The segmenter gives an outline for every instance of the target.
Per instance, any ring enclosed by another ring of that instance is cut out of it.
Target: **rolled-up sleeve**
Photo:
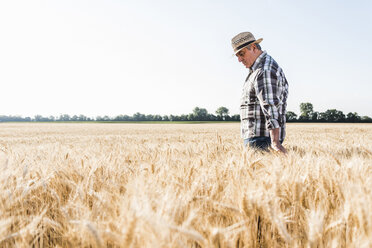
[[[260,103],[261,108],[266,120],[266,127],[270,130],[281,127],[282,123],[281,120],[283,116],[280,116],[279,107],[281,102],[278,96],[278,78],[274,70],[263,70],[258,74],[255,86],[255,90]]]

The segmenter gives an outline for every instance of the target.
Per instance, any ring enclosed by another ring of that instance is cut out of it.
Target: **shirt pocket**
[[[244,88],[243,93],[241,99],[240,112],[241,120],[255,119],[254,118],[254,112],[256,108],[257,102],[257,98],[254,93],[253,83],[247,83],[246,87]]]
[[[241,120],[253,119],[254,117],[254,111],[251,110],[254,110],[254,104],[247,102],[249,101],[244,101],[241,106],[240,108],[240,112]]]

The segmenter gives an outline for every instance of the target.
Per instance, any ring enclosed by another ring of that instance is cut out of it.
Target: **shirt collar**
[[[266,56],[267,54],[266,50],[265,52],[264,50],[261,55],[258,57],[257,58],[252,66],[249,68],[250,72],[252,72],[256,70],[259,66],[260,64]]]

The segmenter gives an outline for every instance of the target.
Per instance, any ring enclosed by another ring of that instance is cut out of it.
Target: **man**
[[[275,60],[264,51],[262,51],[259,44],[263,39],[256,40],[252,33],[248,32],[244,32],[235,36],[232,40],[232,45],[234,52],[238,59],[245,67],[249,69],[249,73],[243,86],[240,109],[241,127],[241,134],[244,141],[244,145],[267,151],[269,147],[278,152],[286,153],[286,149],[282,146],[285,136],[285,127],[286,121],[285,117],[286,111],[286,104],[288,92],[288,84],[282,69],[279,66]]]

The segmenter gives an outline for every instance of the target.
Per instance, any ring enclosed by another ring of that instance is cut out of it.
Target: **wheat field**
[[[16,124],[0,124],[0,247],[346,247],[372,247],[372,124],[288,124],[287,137],[284,144],[288,151],[287,156],[270,153],[260,153],[243,147],[238,123],[222,124],[94,124],[34,123]]]

